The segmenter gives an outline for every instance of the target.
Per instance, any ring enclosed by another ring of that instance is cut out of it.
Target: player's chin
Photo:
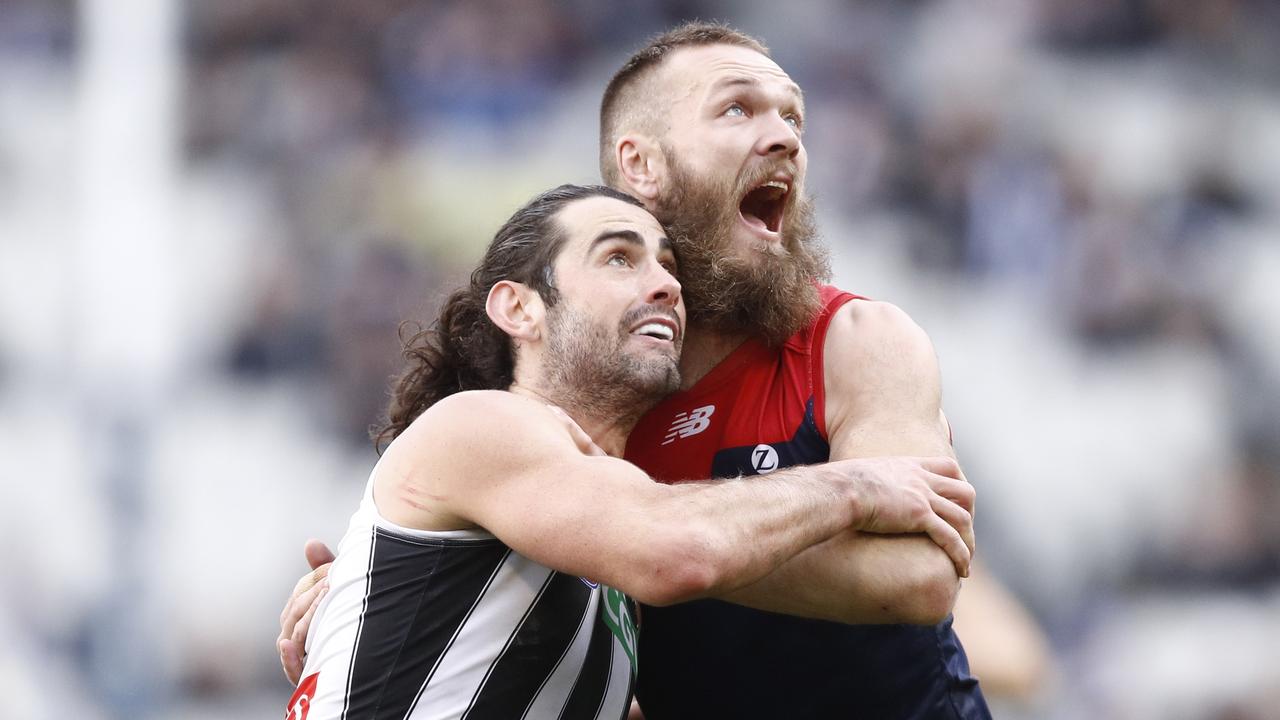
[[[663,396],[671,393],[680,388],[680,380],[678,356],[668,357],[650,357],[638,363],[634,367],[633,379],[636,387],[640,388],[646,395]]]
[[[654,361],[659,362],[674,362],[678,364],[681,350],[679,342],[640,335],[630,336],[631,345],[629,353],[634,361],[642,363]]]

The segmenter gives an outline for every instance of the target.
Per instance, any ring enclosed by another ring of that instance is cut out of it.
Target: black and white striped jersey
[[[306,642],[307,658],[302,680],[287,711],[287,720],[392,718],[410,720],[454,718],[534,719],[624,718],[630,703],[636,670],[634,608],[632,601],[619,591],[549,569],[517,553],[490,534],[477,531],[426,532],[396,526],[379,515],[373,503],[371,479],[330,571],[330,590],[318,608]]]

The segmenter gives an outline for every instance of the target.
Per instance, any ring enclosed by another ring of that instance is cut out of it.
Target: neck
[[[599,406],[581,402],[581,398],[576,394],[560,392],[531,384],[525,384],[517,380],[508,388],[511,392],[536,399],[561,409],[608,455],[619,458],[623,457],[628,436],[639,418],[648,407],[638,409],[632,408],[619,412],[614,412]]]
[[[684,340],[680,365],[682,390],[689,389],[707,375],[710,371],[751,336],[746,332],[730,333],[718,332],[704,325],[690,325]]]

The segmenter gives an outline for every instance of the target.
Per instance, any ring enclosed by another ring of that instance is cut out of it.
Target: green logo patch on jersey
[[[602,584],[601,587],[604,603],[604,616],[605,622],[613,634],[621,643],[630,661],[632,676],[636,674],[638,665],[636,647],[637,631],[632,617],[631,600],[622,592]]]

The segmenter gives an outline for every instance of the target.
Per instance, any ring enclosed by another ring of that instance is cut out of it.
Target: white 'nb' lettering
[[[715,410],[715,405],[708,405],[686,412],[680,413],[675,417],[662,445],[666,445],[678,438],[683,438],[700,433],[707,429],[710,424],[710,418]]]

